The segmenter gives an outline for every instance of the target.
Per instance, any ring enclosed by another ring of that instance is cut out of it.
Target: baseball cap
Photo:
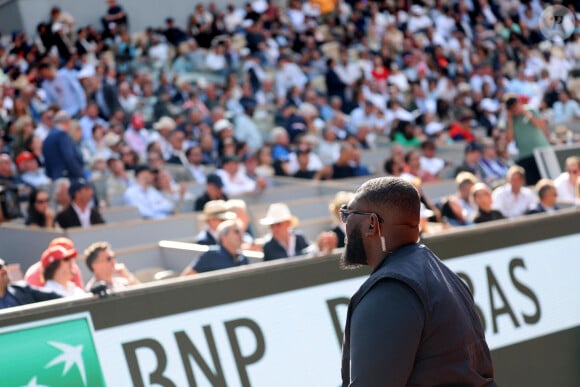
[[[44,251],[41,257],[41,264],[43,268],[45,268],[54,262],[65,259],[70,258],[76,258],[78,253],[77,253],[76,249],[71,249],[61,246],[51,246]]]
[[[232,128],[232,125],[230,121],[226,119],[220,119],[215,123],[213,128],[214,130],[214,132],[219,133],[224,130],[228,128]]]
[[[25,161],[35,160],[35,156],[30,152],[26,151],[23,151],[17,156],[15,161],[18,168],[20,168],[22,163],[27,162]]]
[[[69,194],[72,200],[73,198],[74,200],[74,196],[80,189],[84,188],[91,187],[88,181],[84,179],[81,179],[83,178],[72,181],[69,188]]]

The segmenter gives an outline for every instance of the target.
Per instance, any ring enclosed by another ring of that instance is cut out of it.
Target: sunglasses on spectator
[[[578,174],[579,171],[574,169],[569,169],[567,172],[570,174]]]
[[[35,202],[35,203],[40,204],[44,204],[49,202],[49,199],[37,199]]]
[[[377,213],[371,212],[366,212],[349,209],[348,209],[346,205],[342,205],[339,210],[341,221],[346,224],[348,219],[351,214],[374,216],[377,218],[380,223],[383,223],[383,219]]]

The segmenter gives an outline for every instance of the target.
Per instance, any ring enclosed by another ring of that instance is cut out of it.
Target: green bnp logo
[[[105,386],[104,379],[93,340],[92,329],[87,315],[62,321],[51,321],[32,326],[28,324],[0,332],[0,347],[6,355],[0,358],[0,365],[1,385],[8,387],[58,387],[62,386],[81,387],[96,387]]]

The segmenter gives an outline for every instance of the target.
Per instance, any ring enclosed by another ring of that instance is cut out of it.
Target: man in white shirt
[[[529,210],[537,204],[538,199],[536,194],[530,188],[524,187],[525,181],[525,170],[521,167],[516,165],[511,167],[508,171],[507,176],[508,182],[494,190],[492,195],[493,201],[493,208],[498,210],[508,218],[514,218],[523,215]]]
[[[437,176],[442,171],[446,164],[442,158],[436,157],[436,146],[434,141],[430,140],[425,140],[421,145],[422,154],[420,157],[420,162],[421,170],[427,171],[430,175]]]
[[[251,179],[240,166],[240,159],[236,156],[228,155],[223,158],[222,167],[215,172],[222,180],[224,185],[223,190],[224,193],[229,196],[238,196],[255,192],[264,189],[267,185],[267,181],[259,176],[256,181]]]
[[[564,172],[554,180],[554,184],[556,187],[558,194],[558,200],[562,202],[580,204],[580,157],[576,156],[571,156],[566,159],[566,172]]]
[[[235,121],[235,126],[234,133],[237,140],[245,142],[248,146],[251,152],[257,152],[263,145],[263,138],[261,133],[256,124],[252,118],[254,114],[256,103],[254,100],[248,99],[243,99],[242,105],[245,113],[238,115]]]
[[[146,165],[140,165],[135,170],[135,174],[136,184],[129,186],[124,195],[125,204],[137,207],[142,217],[148,219],[162,219],[174,213],[174,204],[157,190],[153,185],[154,176],[150,167]]]

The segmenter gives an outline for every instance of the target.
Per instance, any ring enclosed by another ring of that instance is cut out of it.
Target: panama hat
[[[260,220],[260,224],[269,226],[274,224],[281,223],[286,221],[290,221],[293,227],[298,224],[298,219],[292,215],[289,208],[286,204],[282,203],[272,203],[269,207],[266,216]]]

